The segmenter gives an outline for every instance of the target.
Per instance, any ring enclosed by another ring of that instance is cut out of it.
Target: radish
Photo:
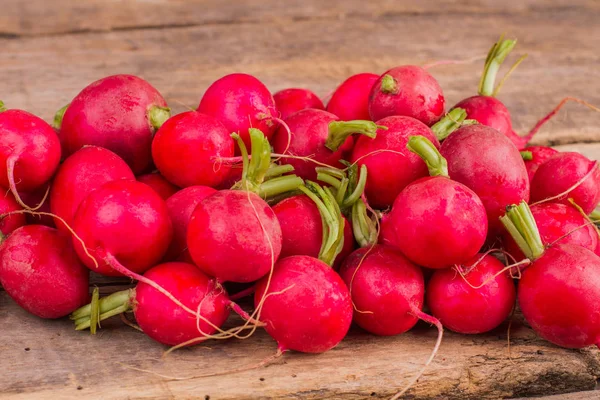
[[[371,248],[364,247],[353,252],[345,261],[340,270],[340,275],[349,288],[355,308],[354,315],[354,321],[362,328],[371,333],[384,336],[401,334],[411,329],[419,319],[418,315],[423,306],[424,296],[424,285],[423,274],[420,268],[411,262],[397,250],[391,247],[383,245],[376,245]]]
[[[137,273],[142,273],[158,263],[165,254],[172,238],[172,226],[166,204],[154,190],[145,184],[132,180],[121,179],[108,182],[90,193],[80,204],[74,217],[73,224],[74,235],[73,242],[77,253],[82,262],[90,269],[101,274],[111,276],[122,276],[124,271],[130,270]]]
[[[393,68],[384,73],[373,85],[369,101],[369,114],[374,122],[390,116],[405,116],[414,118],[430,126],[443,117],[445,109],[445,100],[441,87],[434,77],[421,67],[410,65],[406,65]]]
[[[570,205],[549,202],[530,206],[530,211],[535,220],[543,245],[566,244],[575,244],[595,252],[599,242],[597,231],[577,209]],[[504,235],[504,245],[507,250],[518,262],[526,257],[520,250],[518,246],[508,233]]]
[[[520,152],[525,162],[525,165],[527,170],[530,184],[536,172],[540,165],[558,153],[558,151],[549,147],[543,146],[531,146],[526,148]]]
[[[251,128],[249,132],[252,143],[252,159],[248,163],[248,154],[240,135],[232,134],[238,143],[244,160],[243,178],[235,187],[243,190],[223,190],[209,196],[199,203],[193,213],[188,225],[187,242],[190,254],[195,264],[205,273],[216,278],[220,282],[252,282],[267,274],[272,268],[281,251],[282,242],[280,225],[273,211],[260,196],[268,197],[296,189],[303,181],[295,176],[287,176],[264,181],[270,165],[270,145],[261,130]]]
[[[380,231],[378,239],[378,243],[384,245],[393,246],[398,241],[395,237],[395,228],[389,212],[382,214],[380,221]]]
[[[307,353],[322,353],[336,346],[346,336],[352,320],[352,304],[348,290],[341,278],[325,263],[315,258],[307,256],[293,256],[278,260],[271,277],[265,277],[258,282],[254,299],[255,308],[261,308],[260,320],[266,324],[265,331],[277,341],[280,351],[292,350]]]
[[[143,332],[159,343],[172,346],[179,345],[198,338],[197,342],[201,341],[200,337],[212,335],[228,318],[230,301],[226,292],[214,279],[207,276],[191,264],[176,262],[158,264],[146,272],[143,277],[160,286],[190,310],[197,310],[202,319],[197,320],[195,315],[185,310],[162,292],[144,282],[139,282],[135,288],[117,292],[101,299],[96,304],[92,303],[73,312],[71,319],[75,320],[77,330],[87,329],[110,317],[132,310],[138,324]],[[91,316],[94,305],[99,310],[99,317],[93,320]]]
[[[50,182],[31,192],[22,192],[20,195],[26,204],[31,204],[38,213],[25,213],[25,218],[28,224],[35,224],[44,225],[53,228],[57,227],[51,214],[51,210],[49,194],[52,186],[52,181],[48,181]]]
[[[570,198],[587,214],[591,213],[600,201],[600,169],[597,162],[590,160],[579,153],[573,152],[562,152],[552,157],[538,167],[531,183],[531,202],[544,202],[550,199],[554,201],[569,204]]]
[[[178,260],[192,263],[191,257],[187,249],[187,230],[189,222],[193,212],[198,204],[207,197],[217,192],[215,189],[205,186],[191,186],[177,192],[166,200],[166,203],[171,221],[173,225],[173,237],[165,258],[167,260]]]
[[[282,232],[282,248],[280,256],[282,258],[295,255],[306,255],[315,258],[319,257],[323,241],[323,223],[320,211],[315,202],[305,195],[299,195],[287,198],[272,207],[273,210],[280,224]],[[344,238],[342,250],[335,259],[334,265],[339,265],[344,258],[353,251],[353,239],[351,226],[348,221],[344,217],[344,229],[343,234]]]
[[[164,177],[171,182],[181,187],[200,185],[215,187],[221,184],[227,178],[231,168],[224,164],[216,164],[213,158],[224,157],[232,157],[234,153],[234,142],[230,136],[231,132],[215,118],[195,111],[189,111],[177,115],[166,121],[158,131],[152,143],[152,155],[157,168]]]
[[[246,146],[250,146],[249,128],[260,129],[269,140],[278,126],[277,120],[278,112],[272,95],[265,85],[253,76],[240,73],[235,73],[223,77],[213,83],[205,92],[196,111],[214,117],[224,125],[229,133],[234,132],[240,135]]]
[[[50,180],[59,165],[61,154],[60,140],[50,125],[36,116],[25,111],[13,109],[7,111],[0,102],[0,155],[0,187],[9,188],[16,200],[22,207],[29,208],[20,198],[18,191],[32,191],[42,186]]]
[[[349,160],[359,166],[366,166],[369,171],[369,178],[366,185],[365,193],[370,205],[376,208],[383,209],[392,205],[396,197],[408,184],[417,179],[428,175],[427,166],[419,156],[408,151],[406,147],[409,136],[423,136],[429,139],[439,148],[439,143],[431,130],[423,123],[413,118],[404,116],[392,116],[376,122],[378,125],[385,126],[388,130],[378,129],[376,138],[358,137]]]
[[[40,225],[28,225],[16,229],[0,246],[0,282],[8,294],[20,306],[30,313],[42,318],[61,318],[87,302],[89,298],[88,287],[88,272],[79,261],[67,236],[55,229]]]
[[[337,116],[342,120],[368,120],[371,118],[369,112],[369,97],[373,86],[379,78],[378,74],[368,73],[359,73],[348,78],[337,87],[327,105],[327,111]]]
[[[310,157],[316,162],[336,167],[342,167],[339,161],[346,158],[351,150],[353,144],[352,133],[358,133],[374,139],[378,127],[374,122],[361,120],[351,121],[339,121],[338,117],[326,111],[313,109],[307,109],[297,112],[284,121],[291,131],[291,138],[284,126],[279,127],[274,136],[272,141],[274,152],[303,157]],[[285,159],[284,162],[293,166],[296,174],[305,179],[316,180],[315,163],[307,160],[291,159]]]
[[[60,123],[60,135],[66,157],[86,145],[93,145],[105,148],[114,152],[125,160],[135,174],[142,173],[150,167],[152,161],[150,149],[154,133],[170,115],[170,111],[165,101],[158,91],[147,82],[139,77],[121,74],[107,77],[94,82],[86,87],[75,97],[67,108]]]
[[[423,178],[415,181],[402,190],[394,202],[389,218],[395,229],[395,235],[391,238],[394,246],[400,249],[405,256],[416,264],[430,268],[444,268],[457,264],[465,263],[478,253],[486,240],[487,230],[487,220],[485,208],[478,196],[466,186],[449,178],[447,164],[434,145],[426,137],[412,136],[408,142],[408,149],[423,158],[429,169],[431,177]]]
[[[492,127],[508,137],[519,149],[523,148],[533,135],[529,135],[522,137],[515,133],[512,127],[511,117],[509,112],[505,105],[495,97],[505,80],[516,66],[526,57],[521,57],[504,78],[500,84],[495,88],[495,84],[496,76],[501,65],[505,59],[515,46],[517,42],[516,40],[505,40],[501,37],[498,42],[494,43],[487,56],[484,67],[484,71],[479,84],[478,95],[470,97],[459,102],[455,107],[459,107],[465,110],[469,119],[473,119],[486,126]]]
[[[0,243],[4,235],[8,235],[18,228],[26,224],[26,216],[22,213],[11,213],[15,211],[22,210],[21,206],[17,202],[11,192],[4,188],[0,187]]]
[[[449,176],[473,190],[480,198],[487,212],[489,235],[495,235],[501,231],[500,216],[504,215],[505,207],[523,200],[528,201],[530,187],[526,168],[519,151],[507,137],[494,129],[483,125],[468,125],[460,128],[448,136],[440,148],[441,155],[447,160]]]
[[[317,95],[308,89],[291,88],[289,89],[285,89],[278,92],[273,95],[276,107],[280,114],[280,118],[284,120],[296,112],[307,108],[324,110],[325,108],[322,102]]]
[[[518,294],[519,305],[526,320],[541,337],[559,346],[569,348],[581,348],[593,345],[600,346],[600,258],[588,249],[572,244],[560,244],[544,247],[533,217],[526,203],[523,202],[517,206],[511,206],[501,220],[528,259],[532,261],[531,265],[525,269],[519,283]]]
[[[165,201],[169,198],[174,194],[179,191],[179,188],[168,181],[158,172],[154,172],[147,174],[141,175],[137,177],[137,181],[141,182],[149,186]]]
[[[123,179],[133,180],[135,178],[130,168],[121,158],[111,151],[97,146],[85,146],[68,157],[59,168],[53,181],[50,193],[50,209],[52,213],[61,218],[71,227],[75,214],[81,202],[92,192],[108,182]],[[57,219],[54,220],[60,230],[66,230],[66,226]]]
[[[516,300],[516,292],[513,280],[507,271],[501,272],[506,268],[499,260],[488,254],[478,254],[466,263],[454,267],[461,270],[461,277],[454,268],[436,270],[428,283],[426,291],[426,299],[432,314],[447,328],[455,332],[465,334],[477,334],[487,332],[497,327],[510,315]]]

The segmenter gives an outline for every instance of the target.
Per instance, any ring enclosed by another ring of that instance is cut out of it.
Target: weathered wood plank
[[[368,335],[356,329],[336,349],[321,355],[287,354],[270,366],[232,375],[176,381],[129,369],[125,365],[146,369],[169,376],[185,377],[222,371],[254,364],[276,352],[275,343],[262,331],[243,341],[214,342],[173,353],[160,360],[164,348],[138,332],[122,325],[118,319],[104,323],[102,331],[96,338],[82,332],[75,332],[68,320],[42,321],[17,308],[4,293],[0,293],[0,324],[3,328],[0,350],[5,368],[0,377],[0,393],[6,399],[50,399],[100,395],[103,399],[142,398],[198,398],[229,399],[269,398],[278,399],[338,399],[387,398],[406,383],[428,356],[435,339],[435,329],[420,324],[408,334],[387,338]],[[508,354],[505,327],[486,335],[462,336],[447,332],[438,355],[419,383],[410,391],[410,395],[420,399],[491,399],[561,393],[594,389],[600,372],[599,350],[595,349],[575,350],[560,349],[536,337],[532,331],[517,321],[511,331],[511,359]]]
[[[179,27],[221,24],[278,22],[295,21],[307,19],[331,19],[352,17],[366,19],[376,16],[421,15],[440,18],[451,13],[476,17],[482,14],[528,15],[534,18],[560,13],[570,12],[575,9],[594,12],[599,10],[598,3],[592,0],[563,0],[550,2],[543,0],[508,0],[498,3],[476,0],[462,0],[459,8],[453,0],[397,1],[390,0],[380,1],[340,0],[323,1],[313,0],[291,0],[283,2],[255,0],[228,2],[216,0],[87,0],[74,2],[70,0],[54,0],[50,8],[45,0],[4,0],[0,21],[0,34],[8,37],[52,35],[98,31],[144,29],[159,29],[167,27]]]

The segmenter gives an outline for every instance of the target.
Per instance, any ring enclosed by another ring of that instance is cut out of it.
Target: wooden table
[[[511,110],[516,131],[524,132],[568,94],[600,105],[600,2],[592,0],[556,1],[532,0],[494,2],[470,0],[454,1],[275,1],[92,0],[86,1],[2,0],[0,14],[0,95],[9,108],[24,108],[50,121],[54,112],[92,81],[113,73],[132,73],[146,78],[162,92],[176,112],[196,106],[205,88],[214,80],[227,73],[243,71],[260,77],[273,91],[292,86],[309,87],[324,97],[349,74],[366,71],[381,72],[392,66],[410,63],[419,64],[442,59],[468,59],[484,55],[501,32],[520,38],[515,54],[530,54],[503,88],[500,97]],[[186,377],[252,365],[275,352],[275,343],[262,331],[248,340],[211,343],[159,358],[165,349],[117,320],[106,323],[97,337],[74,331],[68,320],[42,321],[20,310],[0,291],[0,398],[45,399],[80,397],[111,399],[134,398],[181,398],[230,399],[237,398],[334,399],[386,398],[403,386],[425,361],[436,337],[433,329],[423,324],[399,337],[379,338],[354,330],[340,346],[323,355],[287,354],[268,367],[220,377],[174,380],[130,369],[136,367],[171,376]],[[517,318],[513,324],[509,354],[505,326],[485,335],[461,336],[447,332],[437,358],[409,395],[418,398],[490,398],[536,396],[582,391],[569,399],[600,398],[595,389],[600,371],[600,356],[597,349],[563,350],[541,340]],[[552,144],[600,159],[600,133],[600,115],[577,105],[569,105],[535,137],[534,144]],[[475,92],[482,65],[479,61],[461,65],[440,66],[431,70],[443,87],[449,105]]]

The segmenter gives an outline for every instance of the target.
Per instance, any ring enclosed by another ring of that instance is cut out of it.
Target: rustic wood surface
[[[114,73],[139,74],[158,88],[177,112],[196,105],[207,85],[224,74],[240,71],[256,75],[274,91],[291,86],[309,87],[325,98],[349,74],[367,71],[380,73],[393,66],[408,63],[421,64],[444,59],[467,60],[484,56],[492,42],[503,32],[520,39],[515,54],[530,54],[503,88],[500,97],[512,112],[515,131],[525,132],[565,96],[575,96],[600,105],[600,2],[592,0],[460,1],[370,1],[348,0],[322,1],[122,0],[57,1],[33,0],[2,0],[0,16],[0,96],[10,108],[24,108],[50,121],[53,113],[93,80]],[[262,331],[246,341],[219,342],[181,351],[161,360],[163,348],[117,320],[106,323],[97,338],[73,330],[68,320],[42,321],[18,309],[5,293],[0,292],[0,350],[1,354],[0,397],[47,399],[87,396],[106,399],[137,398],[198,398],[223,399],[246,398],[316,399],[325,398],[386,398],[405,384],[426,359],[435,339],[434,329],[423,324],[407,334],[392,338],[378,338],[354,330],[340,346],[324,355],[287,354],[268,367],[226,376],[174,381],[128,368],[136,367],[167,375],[186,377],[251,365],[275,353],[275,343]],[[509,357],[505,326],[489,334],[466,337],[447,333],[436,360],[408,395],[417,398],[489,398],[538,396],[595,389],[600,371],[600,355],[597,349],[562,350],[539,339],[517,318],[513,325]],[[571,103],[538,134],[533,143],[558,145],[562,149],[579,151],[600,161],[600,131],[600,114]],[[475,92],[482,64],[480,60],[460,65],[444,65],[430,69],[443,87],[449,105]],[[600,398],[598,391],[577,393],[563,398],[574,400]],[[116,287],[110,282],[102,288],[107,292]]]

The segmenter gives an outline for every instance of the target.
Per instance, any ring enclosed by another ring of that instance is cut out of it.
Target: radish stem
[[[325,145],[329,149],[332,151],[336,151],[346,140],[350,136],[355,133],[364,135],[370,138],[376,138],[377,129],[387,129],[386,127],[378,126],[374,122],[365,120],[355,120],[351,121],[333,121],[328,124],[329,132]]]
[[[411,136],[408,141],[407,148],[412,152],[420,156],[425,162],[429,170],[430,176],[440,176],[449,177],[448,172],[448,165],[446,160],[440,153],[430,140],[423,136]]]

